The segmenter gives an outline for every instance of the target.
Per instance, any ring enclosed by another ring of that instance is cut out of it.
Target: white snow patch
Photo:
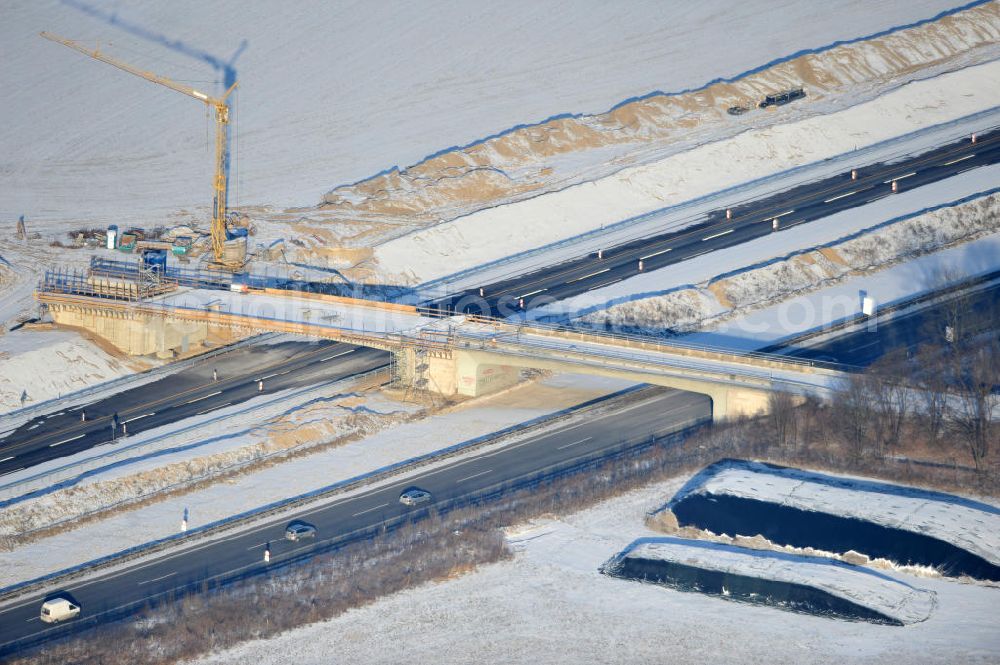
[[[888,575],[830,559],[753,550],[714,543],[676,538],[662,538],[641,541],[627,551],[623,557],[666,561],[703,569],[805,586],[823,591],[907,624],[917,623],[926,620],[934,609],[935,599],[932,593],[914,587]]]
[[[750,130],[730,139],[709,143],[654,163],[624,169],[611,176],[519,202],[487,209],[379,245],[374,254],[385,273],[406,274],[415,281],[423,282],[683,202],[794,167],[824,160],[935,124],[953,120],[994,107],[998,99],[992,91],[1000,87],[1000,60],[908,84],[876,99],[833,113],[764,129]]]
[[[294,662],[304,665],[365,662],[374,664],[430,661],[446,665],[474,662],[527,662],[550,665],[572,662],[643,663],[683,662],[696,665],[768,663],[817,663],[821,665],[922,663],[989,662],[1000,659],[1000,621],[995,613],[996,591],[985,587],[892,575],[936,593],[939,607],[927,621],[903,628],[833,620],[766,607],[731,603],[716,598],[640,584],[627,584],[599,573],[600,564],[638,538],[659,536],[642,524],[646,513],[680,488],[682,478],[644,488],[561,519],[542,519],[516,527],[508,536],[516,552],[514,560],[483,567],[463,577],[402,592],[329,620],[293,630],[266,641],[254,641],[196,661],[201,664]]]
[[[776,468],[753,462],[734,462],[708,468],[672,500],[672,505],[690,494],[724,495],[773,503],[802,510],[858,519],[935,538],[966,550],[996,565],[1000,565],[1000,508],[985,503],[913,488],[840,476],[835,476],[788,468]]]
[[[0,414],[22,407],[21,396],[26,393],[25,406],[132,373],[135,369],[109,355],[95,345],[75,333],[59,331],[40,331],[22,329],[0,336]]]

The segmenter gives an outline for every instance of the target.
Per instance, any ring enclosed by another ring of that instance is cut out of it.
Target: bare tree
[[[890,354],[878,361],[868,372],[869,390],[872,398],[875,415],[876,448],[881,457],[885,448],[896,446],[899,442],[908,412],[909,387],[906,382],[909,371],[904,354]]]
[[[772,391],[769,396],[769,412],[768,416],[771,424],[774,429],[776,438],[779,445],[784,446],[796,438],[797,420],[795,398],[789,393],[782,391]]]
[[[834,422],[849,445],[853,458],[860,459],[863,455],[868,444],[874,415],[868,377],[863,374],[851,374],[836,391],[832,403]]]
[[[1000,395],[996,391],[1000,378],[1000,343],[995,338],[988,341],[963,345],[962,353],[956,354],[955,394],[949,402],[949,423],[951,428],[968,448],[977,470],[983,470],[992,443],[999,431],[993,420],[1000,404]]]
[[[947,365],[942,361],[941,348],[934,346],[921,346],[917,352],[916,363],[912,378],[923,410],[921,421],[923,432],[931,442],[937,442],[942,434],[948,395]]]

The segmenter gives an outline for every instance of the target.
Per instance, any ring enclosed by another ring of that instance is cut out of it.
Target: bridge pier
[[[513,385],[519,380],[521,368],[546,369],[567,372],[580,372],[649,383],[706,395],[711,398],[713,419],[717,421],[766,413],[769,407],[769,392],[765,390],[704,380],[607,367],[586,367],[563,361],[505,355],[478,350],[446,349],[435,351],[407,348],[396,353],[400,372],[399,379],[415,387],[446,395],[482,396]]]

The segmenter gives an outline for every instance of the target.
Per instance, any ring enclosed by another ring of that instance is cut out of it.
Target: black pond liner
[[[843,553],[852,550],[874,558],[884,558],[899,564],[931,566],[947,576],[967,576],[981,580],[1000,581],[1000,567],[975,554],[940,539],[910,531],[885,526],[859,519],[800,509],[770,502],[725,495],[692,493],[671,506],[680,526],[693,526],[720,534],[752,536],[760,534],[773,543],[798,547],[809,547],[835,553]]]
[[[901,621],[872,609],[822,590],[802,584],[753,577],[726,572],[711,570],[665,560],[628,556],[617,559],[602,570],[611,577],[657,584],[684,592],[695,592],[747,603],[770,606],[780,609],[823,617],[888,625],[903,626]]]

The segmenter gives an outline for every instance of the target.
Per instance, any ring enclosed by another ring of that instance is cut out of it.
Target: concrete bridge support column
[[[445,395],[482,396],[517,384],[521,374],[520,368],[498,363],[483,362],[470,353],[458,350],[434,350],[405,348],[396,353],[397,378],[411,386]]]
[[[185,352],[191,348],[204,343],[208,336],[208,324],[195,322],[175,320],[141,314],[67,305],[50,305],[49,309],[56,324],[84,329],[104,339],[123,352],[130,355],[156,355],[161,358],[170,358],[177,352]]]
[[[506,355],[482,350],[466,351],[455,349],[450,358],[429,366],[437,382],[428,382],[433,390],[435,385],[454,385],[453,392],[465,395],[482,395],[514,384],[518,380],[520,367],[592,374],[648,383],[706,395],[713,400],[713,419],[717,421],[766,413],[769,408],[769,390],[765,388],[752,388],[692,377],[671,376],[652,372],[545,359]]]

